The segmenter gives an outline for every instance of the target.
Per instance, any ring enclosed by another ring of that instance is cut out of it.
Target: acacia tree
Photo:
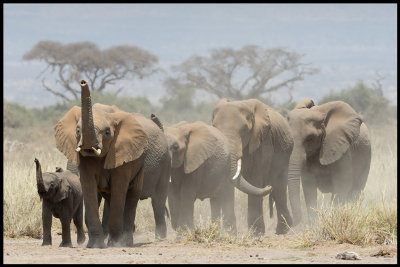
[[[303,79],[304,75],[316,73],[318,70],[300,62],[303,55],[280,48],[264,49],[258,46],[253,45],[249,45],[237,50],[230,48],[213,49],[209,57],[195,55],[178,65],[173,66],[172,71],[177,75],[167,79],[177,79],[188,88],[192,88],[206,91],[220,98],[226,97],[233,100],[237,100],[251,98],[261,98],[267,94],[282,88],[287,88],[289,95],[289,103],[292,99],[291,91],[295,82]]]
[[[125,78],[137,78],[141,79],[152,74],[159,70],[155,66],[158,62],[158,58],[154,55],[136,46],[124,45],[115,46],[104,50],[99,49],[96,44],[89,42],[81,42],[66,44],[65,45],[54,41],[39,41],[31,50],[24,54],[23,60],[42,60],[48,65],[39,75],[43,75],[46,71],[57,72],[58,76],[55,83],[60,85],[61,89],[50,88],[45,82],[43,77],[42,82],[45,89],[66,101],[79,98],[80,96],[79,82],[83,78],[87,80],[92,91],[102,91],[109,85],[113,85],[117,82]],[[120,87],[116,92],[117,94],[123,89]]]

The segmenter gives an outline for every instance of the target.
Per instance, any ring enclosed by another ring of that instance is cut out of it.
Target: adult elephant
[[[78,166],[79,170],[86,214],[89,238],[87,247],[105,248],[103,230],[100,222],[97,199],[97,193],[102,192],[109,195],[110,205],[109,231],[110,237],[108,242],[109,246],[133,246],[133,227],[137,205],[142,189],[144,169],[144,152],[148,143],[148,137],[142,126],[132,114],[123,111],[107,112],[102,105],[92,105],[87,81],[81,80],[81,94],[82,108],[74,105],[55,126],[56,147],[74,164]]]
[[[196,199],[201,199],[210,198],[211,212],[212,220],[217,220],[222,211],[224,226],[229,227],[236,233],[236,220],[234,210],[234,186],[243,191],[250,194],[265,195],[271,193],[271,185],[263,189],[256,188],[250,185],[245,180],[239,179],[231,180],[237,170],[231,169],[230,153],[228,140],[218,129],[203,122],[197,121],[198,122],[188,123],[182,122],[165,128],[165,134],[167,138],[172,161],[171,166],[171,181],[169,186],[168,201],[171,214],[171,220],[172,226],[175,230],[179,227],[187,226],[193,229],[193,221],[194,203]]]
[[[287,183],[288,165],[293,146],[293,140],[288,123],[281,115],[270,107],[255,99],[251,99],[239,101],[229,101],[226,99],[221,99],[217,104],[213,112],[213,125],[221,131],[226,137],[229,143],[231,155],[231,168],[236,170],[237,166],[242,166],[241,173],[246,180],[255,186],[260,187],[271,185],[273,189],[270,198],[270,204],[275,200],[278,219],[276,230],[276,234],[285,234],[288,230],[287,225],[291,226],[292,220],[287,207]],[[266,231],[263,216],[263,198],[259,196],[248,195],[248,216],[247,220],[249,229],[253,227],[256,234],[262,234]],[[270,206],[271,211],[272,213],[272,204]]]
[[[142,126],[145,132],[149,138],[148,143],[144,151],[144,177],[142,191],[140,196],[140,200],[146,199],[150,197],[152,205],[155,222],[155,238],[165,238],[167,234],[167,230],[165,218],[165,207],[167,196],[168,184],[168,180],[170,176],[170,170],[171,160],[168,148],[168,144],[164,132],[163,126],[157,117],[153,113],[151,116],[151,120],[138,113],[133,113],[134,117]],[[99,206],[103,197],[105,199],[103,212],[102,225],[104,235],[108,236],[109,203],[107,194],[104,192],[98,194],[98,204]],[[96,107],[100,107],[107,112],[118,112],[122,111],[115,106],[96,104]],[[79,175],[78,168],[69,161],[67,163],[67,169]],[[135,230],[135,226],[133,225],[133,231]]]
[[[361,118],[347,103],[340,101],[335,101],[316,106],[311,99],[304,99],[298,103],[296,107],[289,112],[289,122],[294,138],[294,148],[290,159],[288,184],[290,201],[295,224],[301,221],[300,195],[300,179],[302,184],[306,205],[309,217],[316,216],[312,210],[317,207],[317,188],[324,193],[333,193],[337,202],[344,202],[353,197],[357,197],[365,186],[369,172],[371,157],[371,146],[367,127],[363,122]]]

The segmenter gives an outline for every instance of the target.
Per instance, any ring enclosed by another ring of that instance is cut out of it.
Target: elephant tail
[[[269,204],[270,214],[270,218],[274,217],[273,216],[273,203],[274,201],[271,193],[269,196]]]
[[[166,206],[165,207],[166,214],[168,219],[170,219],[169,211],[168,210]]]
[[[156,115],[152,114],[151,115],[151,120],[164,132],[163,126],[162,124]]]

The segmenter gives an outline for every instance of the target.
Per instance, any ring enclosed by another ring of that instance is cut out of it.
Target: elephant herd
[[[291,226],[297,225],[301,220],[300,197],[300,181],[302,185],[309,219],[316,215],[312,209],[317,207],[317,189],[324,193],[332,192],[335,202],[345,202],[357,197],[366,185],[371,159],[371,147],[367,128],[362,119],[349,105],[339,100],[316,106],[311,99],[301,100],[286,118],[272,108],[255,99],[236,101],[220,100],[215,107],[212,116],[212,126],[202,122],[182,122],[164,127],[154,114],[149,118],[137,113],[124,112],[117,107],[97,103],[92,106],[88,84],[81,80],[81,107],[75,106],[66,113],[55,126],[56,147],[67,157],[69,166],[75,166],[79,178],[72,179],[73,171],[71,167],[51,173],[42,173],[37,159],[38,192],[43,200],[43,245],[51,244],[49,221],[51,226],[51,213],[62,221],[63,241],[59,246],[71,246],[69,225],[72,218],[78,229],[78,244],[85,240],[82,228],[83,217],[87,226],[89,239],[87,244],[89,248],[106,248],[105,239],[108,234],[108,246],[132,246],[137,203],[141,199],[150,198],[154,214],[156,237],[165,238],[167,234],[165,217],[168,205],[173,229],[184,227],[193,228],[194,200],[210,198],[211,216],[214,221],[222,215],[224,227],[230,227],[236,233],[236,219],[234,209],[234,187],[248,195],[247,220],[249,229],[254,229],[254,234],[263,234],[265,230],[263,211],[263,197],[269,195],[270,215],[275,204],[278,221],[276,228],[276,234],[285,234]],[[62,181],[67,184],[70,197],[58,198],[57,205],[54,195],[60,192]],[[102,222],[99,216],[99,203],[103,197],[105,201]],[[291,213],[288,208],[287,194],[290,201]]]

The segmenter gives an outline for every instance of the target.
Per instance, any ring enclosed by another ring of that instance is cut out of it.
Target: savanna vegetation
[[[338,94],[330,94],[315,104],[333,100],[345,100],[362,114],[370,127],[373,154],[369,178],[363,195],[358,202],[336,207],[330,206],[330,195],[319,194],[319,219],[316,225],[310,226],[304,223],[290,232],[298,236],[295,246],[311,246],[322,240],[335,240],[359,245],[397,243],[397,120],[386,98],[373,94],[373,90],[362,83],[358,83],[352,88],[346,89]],[[66,159],[55,147],[53,127],[69,108],[80,103],[75,100],[70,102],[40,109],[27,109],[18,104],[5,102],[3,119],[4,127],[4,198],[3,202],[4,218],[4,235],[11,237],[26,236],[41,238],[42,233],[41,222],[41,204],[36,190],[35,171],[33,159],[38,158],[42,163],[43,171],[54,171],[56,166],[66,167]],[[118,97],[114,94],[97,92],[92,93],[93,102],[115,105],[129,112],[139,112],[148,116],[152,113],[157,113],[165,125],[184,120],[190,121],[199,120],[211,123],[210,115],[215,103],[211,102],[193,103],[194,90],[183,90],[164,98],[161,106],[153,106],[145,96],[137,97]],[[196,201],[195,215],[196,228],[192,231],[183,231],[181,238],[195,242],[226,242],[241,245],[269,245],[267,237],[253,237],[247,230],[247,197],[236,189],[236,212],[239,236],[234,237],[226,232],[222,232],[218,224],[210,223],[209,200]],[[154,222],[150,200],[140,201],[137,213],[137,231],[154,231]],[[267,227],[272,233],[276,223],[276,218],[270,219],[266,218]],[[379,102],[380,106],[356,104],[360,96],[369,103]],[[58,220],[53,220],[53,229],[60,231],[61,226]],[[269,214],[267,197],[264,201],[264,213]],[[303,219],[306,216],[303,197]]]
[[[128,97],[105,91],[100,89],[111,83],[96,83],[97,88],[92,88],[92,103],[115,105],[128,112],[139,112],[148,117],[154,112],[165,126],[183,120],[190,121],[200,120],[210,124],[213,109],[218,99],[196,102],[196,93],[199,88],[216,96],[237,99],[254,97],[284,113],[295,106],[290,97],[287,103],[272,103],[266,93],[282,88],[293,89],[293,81],[302,80],[305,74],[313,74],[317,70],[305,67],[300,61],[301,55],[283,50],[265,50],[258,47],[249,46],[238,50],[229,49],[213,50],[210,57],[192,57],[174,68],[175,74],[163,82],[167,93],[158,106],[151,103],[146,96]],[[318,192],[318,219],[315,225],[309,225],[304,222],[288,233],[295,236],[294,246],[301,247],[313,246],[321,241],[330,240],[358,245],[381,244],[397,244],[397,106],[391,106],[389,100],[384,97],[379,89],[361,81],[336,93],[330,93],[321,99],[313,99],[316,105],[335,100],[344,100],[361,114],[369,127],[372,145],[372,160],[368,181],[362,196],[357,202],[333,207],[330,203],[330,194],[324,195]],[[74,105],[81,106],[75,90],[66,90],[76,79],[75,73],[83,68],[79,61],[69,62],[62,58],[55,57],[44,48],[49,47],[63,51],[72,48],[56,43],[48,43],[44,42],[37,45],[24,58],[28,60],[39,59],[47,60],[50,67],[70,69],[70,73],[59,77],[64,83],[62,102],[42,108],[26,108],[19,104],[5,101],[3,105],[3,194],[3,226],[4,236],[11,237],[30,236],[38,239],[42,237],[41,205],[36,186],[34,158],[39,158],[43,172],[55,170],[56,166],[66,167],[66,157],[56,149],[53,128],[59,119]],[[220,229],[220,222],[210,223],[210,211],[209,200],[195,202],[195,229],[191,231],[183,229],[178,236],[186,241],[202,243],[218,242],[249,246],[253,245],[266,246],[270,245],[268,236],[253,237],[247,229],[247,198],[245,194],[235,190],[235,209],[237,220],[238,235],[234,236]],[[136,219],[136,232],[154,231],[154,222],[150,199],[139,201]],[[82,43],[78,48],[84,48],[108,59],[108,63],[97,65],[99,74],[114,70],[111,66],[118,56],[118,49],[101,51],[91,43]],[[136,77],[150,75],[155,69],[157,58],[146,52],[134,47],[124,47],[132,56],[136,53],[142,56],[143,64],[143,73],[125,73]],[[236,86],[221,87],[218,83],[237,84],[227,78],[232,76],[236,68],[249,67],[250,76],[241,77],[244,81]],[[292,75],[280,85],[267,83],[274,77],[266,75],[282,73],[286,71]],[[276,215],[272,219],[266,218],[266,232],[273,233],[276,225]],[[279,65],[274,65],[270,62],[259,62],[253,56],[262,53],[265,59],[272,59]],[[96,57],[88,57],[87,71],[91,73],[96,71],[91,60]],[[269,215],[268,198],[264,198],[264,214]],[[59,220],[53,220],[53,230],[61,231]],[[307,218],[303,196],[303,218]],[[118,62],[125,66],[122,58]],[[244,59],[247,63],[240,64]]]

